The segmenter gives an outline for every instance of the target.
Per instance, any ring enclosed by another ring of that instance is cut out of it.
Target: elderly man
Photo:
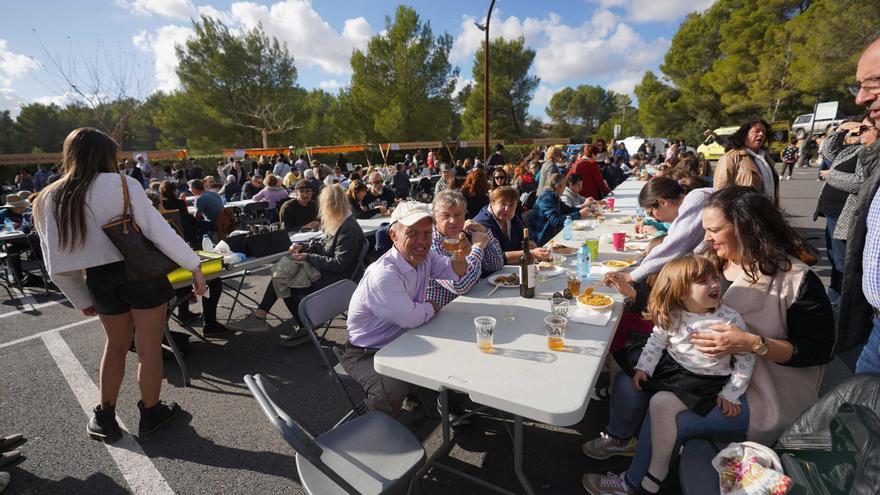
[[[374,367],[374,354],[411,328],[417,327],[432,319],[442,306],[438,302],[425,299],[429,281],[436,279],[457,281],[467,273],[468,267],[463,248],[454,258],[446,257],[431,249],[433,217],[429,206],[418,202],[403,202],[394,210],[389,233],[394,247],[368,267],[353,296],[348,309],[348,340],[341,362],[348,374],[364,388],[366,395],[365,402],[368,409],[381,411],[396,417],[411,386],[407,383],[377,374]],[[459,234],[459,241],[470,250],[466,237],[463,232]]]
[[[466,206],[466,199],[460,192],[447,190],[438,194],[433,201],[432,210],[435,223],[432,236],[432,250],[443,256],[460,255],[464,252],[468,267],[467,272],[456,281],[448,280],[431,280],[428,286],[427,298],[438,303],[441,307],[446,305],[459,295],[467,294],[479,281],[481,275],[495,272],[504,267],[505,256],[499,242],[486,227],[471,220],[465,220]],[[460,246],[455,252],[449,251],[444,247],[444,240],[450,238],[457,240],[462,232],[470,235],[472,245],[468,246],[459,242]],[[462,250],[469,247],[469,251]]]
[[[853,348],[867,341],[856,364],[856,373],[880,373],[880,193],[880,140],[860,151],[859,159],[862,163],[865,180],[860,187],[846,248],[844,276],[839,307],[837,353]],[[880,39],[876,39],[863,53],[858,63],[856,76],[857,84],[851,90],[856,96],[856,103],[865,107],[876,126],[880,118]]]
[[[435,185],[435,195],[439,194],[442,191],[448,189],[449,185],[449,180],[453,177],[453,172],[448,164],[441,162],[438,167],[440,174],[440,178]]]
[[[395,204],[395,193],[389,188],[385,188],[384,180],[382,176],[379,172],[372,172],[368,178],[368,188],[367,195],[364,197],[363,204],[372,209],[380,206],[389,207]]]

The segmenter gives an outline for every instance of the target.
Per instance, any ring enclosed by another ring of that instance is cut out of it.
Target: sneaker
[[[213,322],[215,323],[206,324],[202,331],[203,336],[207,338],[212,338],[227,335],[233,331],[226,326],[221,324],[218,322]]]
[[[611,394],[611,389],[607,386],[600,387],[596,386],[591,393],[591,400],[599,401],[603,401],[608,400]]]
[[[259,318],[253,313],[242,320],[231,322],[226,325],[229,329],[246,332],[261,332],[268,331],[269,327],[265,320]]]
[[[166,427],[180,411],[180,407],[175,402],[171,402],[167,404],[160,400],[157,404],[148,408],[144,407],[143,401],[138,401],[137,406],[140,412],[139,431],[139,439],[144,440]]]
[[[625,441],[615,439],[603,431],[598,438],[585,442],[582,446],[582,450],[585,455],[593,459],[602,460],[615,456],[626,456],[630,457],[634,456],[636,448],[636,438],[631,438]]]
[[[280,344],[283,347],[289,348],[298,346],[308,342],[310,339],[309,335],[305,332],[295,332],[294,334],[288,337],[281,339]]]
[[[589,473],[583,475],[582,480],[582,484],[587,493],[591,495],[632,495],[635,493],[626,482],[624,476],[625,473],[616,474],[609,472],[604,475]]]
[[[21,452],[18,450],[13,450],[8,452],[3,452],[0,456],[0,467],[7,465],[13,462],[20,457]]]
[[[20,434],[13,434],[0,438],[0,451],[4,451],[24,441],[24,437]]]
[[[116,419],[115,412],[115,406],[103,407],[100,404],[93,409],[94,415],[87,427],[87,432],[92,439],[108,443],[113,443],[119,440],[122,436],[122,432]]]
[[[785,180],[791,181],[789,180],[791,180],[791,176],[789,175],[787,176],[786,176]]]

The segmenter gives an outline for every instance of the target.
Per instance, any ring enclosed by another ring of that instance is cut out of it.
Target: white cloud
[[[62,95],[49,95],[36,98],[33,101],[33,103],[39,103],[45,105],[51,105],[53,104],[63,108],[77,99],[76,95],[71,92],[67,92]]]
[[[457,78],[455,87],[453,91],[453,96],[457,96],[466,86],[471,85],[475,85],[475,81],[471,78],[466,78],[460,77]]]
[[[224,23],[228,25],[233,23],[233,21],[226,12],[221,11],[209,5],[204,6],[199,6],[197,10],[200,16],[203,16],[217,20]]]
[[[13,81],[22,77],[30,71],[41,67],[38,61],[26,55],[14,53],[8,48],[8,43],[5,39],[0,39],[0,86],[7,86],[11,85]]]
[[[595,0],[596,4],[603,9],[617,8],[625,12],[624,20],[639,23],[662,22],[672,22],[689,13],[703,11],[713,4],[715,0],[666,0],[662,1],[652,0]]]
[[[141,31],[134,34],[132,38],[133,44],[139,49],[145,52],[151,52],[154,58],[154,73],[157,83],[156,90],[167,91],[172,91],[178,88],[180,83],[176,73],[178,62],[175,46],[184,43],[188,37],[192,35],[192,28],[169,25],[158,28],[152,33]]]
[[[553,95],[561,89],[559,88],[551,88],[543,84],[540,84],[534,94],[531,105],[537,107],[542,111],[548,106]]]
[[[336,92],[345,86],[343,83],[339,82],[334,79],[324,80],[319,83],[319,88],[325,91],[330,92]]]
[[[121,6],[126,7],[135,15],[146,16],[151,16],[155,14],[160,16],[178,19],[188,19],[192,17],[197,17],[198,11],[190,0],[132,0],[128,3],[123,0],[117,0],[116,3]]]
[[[373,34],[373,30],[365,18],[361,17],[346,20],[342,33],[337,32],[314,10],[310,2],[303,0],[284,0],[267,7],[249,2],[237,2],[232,4],[229,12],[232,19],[246,29],[250,29],[261,23],[266,33],[286,43],[298,66],[317,67],[331,74],[350,74],[350,58],[354,49],[364,49],[369,39]]]
[[[22,102],[21,98],[14,89],[6,87],[8,88],[0,88],[0,112],[9,110],[12,118],[16,118],[20,111],[20,106]]]

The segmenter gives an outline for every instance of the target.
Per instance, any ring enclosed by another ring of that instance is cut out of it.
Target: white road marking
[[[0,344],[0,349],[12,346],[21,343],[43,337],[43,336],[52,333],[56,333],[71,328],[99,320],[97,316],[79,321],[32,335],[9,342]]]
[[[112,445],[104,444],[127,483],[131,492],[135,494],[157,494],[161,495],[174,493],[164,478],[128,431],[122,421],[118,420],[121,428],[124,430],[122,439]],[[76,397],[87,418],[91,418],[93,408],[99,401],[100,394],[98,389],[57,330],[43,333],[42,339]],[[83,423],[83,431],[77,434],[85,434],[85,423]]]

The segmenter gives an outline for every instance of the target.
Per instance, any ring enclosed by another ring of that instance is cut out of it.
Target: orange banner
[[[306,150],[308,154],[328,154],[339,153],[358,152],[362,152],[366,150],[366,145],[340,145],[338,146],[321,146],[307,147]]]
[[[0,166],[19,165],[52,164],[60,164],[62,160],[62,153],[43,153],[41,154],[0,154]],[[151,160],[184,159],[187,155],[187,150],[183,149],[179,150],[167,150],[139,151],[121,150],[117,152],[117,160],[132,159],[138,154],[144,154]]]
[[[249,157],[268,156],[279,154],[287,154],[290,150],[286,147],[279,147],[275,148],[261,148],[239,149],[223,149],[223,157],[231,157],[242,158],[245,154]]]

